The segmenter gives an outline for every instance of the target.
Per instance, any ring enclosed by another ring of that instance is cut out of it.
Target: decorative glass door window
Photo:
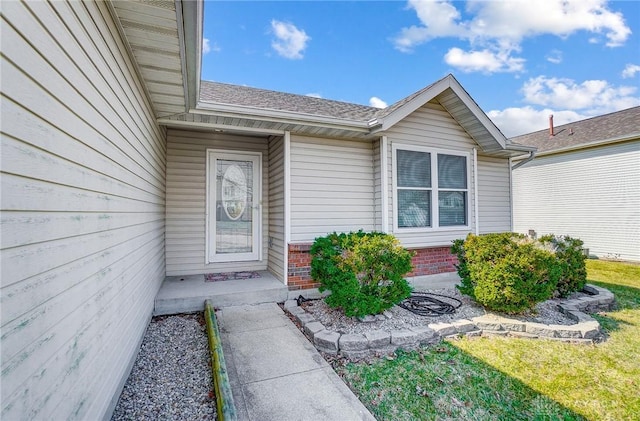
[[[260,260],[260,169],[261,157],[257,154],[235,152],[209,151],[208,158],[208,245],[208,262],[222,262]]]

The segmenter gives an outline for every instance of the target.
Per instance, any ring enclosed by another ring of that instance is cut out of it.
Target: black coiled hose
[[[437,316],[455,313],[455,310],[461,306],[462,302],[455,298],[439,294],[419,292],[414,292],[409,297],[398,304],[399,306],[420,316]],[[452,304],[433,297],[442,297],[456,302]]]

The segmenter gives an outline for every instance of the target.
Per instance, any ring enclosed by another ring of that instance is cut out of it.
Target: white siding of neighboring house
[[[478,194],[479,234],[511,231],[511,205],[510,182],[510,164],[508,159],[502,159],[478,155]]]
[[[526,233],[532,228],[539,235],[550,233],[581,238],[591,253],[599,257],[606,257],[640,261],[640,170],[640,140],[571,152],[539,157],[519,168],[513,172],[514,193],[514,231]]]
[[[154,299],[164,277],[165,134],[158,126],[106,5],[99,2],[8,2],[2,3],[2,86],[1,243],[0,264],[1,268],[2,378],[0,419],[9,420],[99,419],[109,415],[134,359],[152,312]]]
[[[268,191],[269,197],[268,251],[268,269],[280,280],[284,282],[286,277],[285,273],[284,252],[285,248],[284,211],[285,202],[284,177],[284,140],[281,136],[269,141],[269,187]]]
[[[375,229],[374,194],[373,146],[371,142],[362,142],[334,139],[328,139],[291,135],[291,242],[312,242],[315,238],[335,231],[340,232],[356,231],[360,229],[370,231]]]
[[[167,134],[167,172],[166,239],[166,272],[168,276],[184,275],[247,270],[266,270],[268,257],[269,181],[268,140],[262,137],[240,136],[200,131],[169,130]],[[232,151],[250,151],[262,153],[262,255],[261,261],[220,263],[206,264],[205,256],[206,226],[206,149],[222,149]]]
[[[463,238],[470,232],[474,232],[474,182],[474,175],[473,148],[478,146],[461,127],[439,103],[433,101],[426,104],[385,132],[388,138],[388,209],[389,215],[388,226],[391,233],[393,229],[395,216],[393,210],[394,205],[393,188],[395,173],[395,165],[392,152],[393,145],[410,145],[465,152],[469,153],[469,177],[470,183],[468,187],[470,224],[468,229],[450,229],[430,230],[422,232],[406,232],[398,231],[393,233],[402,242],[405,247],[412,248],[440,246],[449,246],[454,239]]]

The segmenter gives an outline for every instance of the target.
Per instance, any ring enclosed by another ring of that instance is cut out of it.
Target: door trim
[[[262,152],[257,152],[217,149],[206,149],[206,180],[205,187],[206,191],[205,212],[205,264],[250,261],[262,261],[262,184],[263,180],[262,167]],[[250,159],[255,160],[253,193],[254,191],[254,200],[252,230],[254,234],[253,243],[253,253],[234,254],[230,257],[222,257],[216,254],[215,245],[216,215],[216,197],[215,193],[216,183],[216,172],[214,166],[215,159]]]

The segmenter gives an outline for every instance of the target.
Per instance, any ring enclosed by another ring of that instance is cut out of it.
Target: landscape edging
[[[217,407],[217,420],[222,421],[237,421],[237,415],[232,392],[222,348],[222,343],[214,308],[210,299],[205,301],[205,317],[211,357],[212,363],[211,368],[214,382],[215,396]]]
[[[348,358],[361,358],[371,355],[391,352],[397,349],[414,349],[420,346],[439,342],[445,338],[463,336],[510,336],[528,338],[540,338],[577,343],[591,343],[600,336],[600,324],[586,312],[606,311],[611,309],[615,302],[615,296],[608,290],[588,283],[582,290],[590,295],[572,299],[560,299],[557,308],[568,317],[577,323],[573,325],[551,325],[517,320],[491,313],[469,319],[461,319],[448,323],[431,323],[426,326],[388,331],[379,330],[360,334],[343,334],[330,330],[299,306],[296,300],[287,300],[284,307],[295,319],[317,349],[332,355],[342,355]]]

